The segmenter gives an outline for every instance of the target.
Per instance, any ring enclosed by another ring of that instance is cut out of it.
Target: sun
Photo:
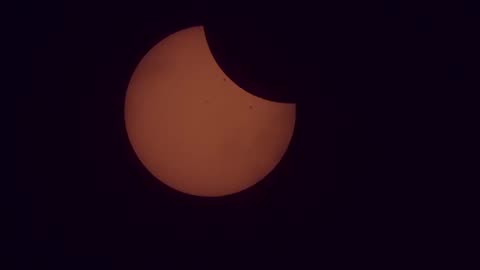
[[[294,131],[296,114],[296,104],[274,102],[253,95],[239,87],[227,77],[215,61],[208,46],[203,27],[195,26],[177,32],[162,40],[148,52],[140,62],[133,74],[127,90],[125,104],[125,124],[130,142],[138,158],[149,172],[164,184],[178,191],[199,196],[223,196],[239,192],[253,186],[264,178],[275,168],[286,152]]]

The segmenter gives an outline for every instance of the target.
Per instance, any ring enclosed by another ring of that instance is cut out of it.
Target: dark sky
[[[458,86],[466,72],[458,63],[462,30],[457,19],[463,10],[444,5],[408,5],[401,1],[370,1],[341,5],[260,7],[253,5],[217,7],[195,4],[132,1],[127,4],[38,4],[30,24],[32,31],[33,88],[20,94],[18,149],[20,187],[24,195],[17,203],[20,236],[15,250],[23,269],[210,269],[210,265],[229,269],[233,266],[252,269],[283,266],[289,269],[335,268],[375,265],[390,269],[394,266],[429,260],[428,250],[440,242],[428,220],[440,210],[432,209],[427,194],[434,188],[429,180],[433,166],[427,155],[440,150],[432,146],[436,139],[428,132],[440,122],[432,100],[439,100],[450,87]],[[296,101],[298,110],[296,131],[289,151],[277,169],[255,187],[239,194],[221,198],[199,198],[172,191],[149,174],[136,158],[127,140],[123,119],[123,101],[130,76],[141,57],[162,38],[185,27],[205,24],[213,55],[227,74],[242,87],[256,95],[279,101]]]

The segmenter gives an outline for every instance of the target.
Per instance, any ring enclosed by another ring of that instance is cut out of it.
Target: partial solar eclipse
[[[278,164],[286,152],[294,131],[296,112],[296,104],[274,102],[257,97],[240,88],[226,76],[213,57],[208,45],[203,26],[195,26],[177,32],[162,40],[145,55],[138,65],[131,78],[126,95],[124,115],[127,134],[134,151],[141,162],[150,173],[166,185],[178,191],[192,195],[213,197],[227,195],[239,192],[253,186],[267,176]]]

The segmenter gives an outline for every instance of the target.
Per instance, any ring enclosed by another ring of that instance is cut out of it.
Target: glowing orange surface
[[[287,149],[294,130],[296,104],[279,103],[261,99],[241,89],[225,75],[214,60],[207,43],[203,27],[198,26],[186,29],[173,34],[154,46],[141,61],[132,76],[127,92],[125,104],[125,119],[128,136],[135,152],[143,164],[154,176],[167,185],[179,191],[200,196],[220,196],[235,193],[250,187],[265,177],[279,162]]]

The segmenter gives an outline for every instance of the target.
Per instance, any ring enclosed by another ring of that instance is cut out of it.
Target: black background
[[[26,269],[207,269],[213,266],[242,269],[281,266],[292,269],[380,266],[388,269],[435,260],[434,251],[443,241],[430,221],[439,209],[430,202],[432,169],[436,166],[426,155],[443,151],[432,146],[438,139],[429,132],[442,121],[435,109],[446,104],[435,102],[448,95],[448,89],[458,85],[467,71],[459,64],[462,33],[458,18],[468,19],[462,7],[443,4],[408,4],[404,1],[360,1],[353,3],[261,6],[234,1],[223,5],[132,1],[128,3],[103,3],[37,4],[30,24],[33,67],[33,89],[20,94],[18,147],[20,187],[24,195],[17,206],[21,223],[17,242],[18,262]],[[281,163],[263,182],[241,193],[221,198],[202,198],[179,193],[165,186],[148,173],[136,158],[126,136],[123,119],[124,96],[131,74],[144,54],[161,39],[179,30],[193,25],[204,25],[214,57],[230,78],[252,93],[272,100],[297,102],[297,123],[291,146]]]

